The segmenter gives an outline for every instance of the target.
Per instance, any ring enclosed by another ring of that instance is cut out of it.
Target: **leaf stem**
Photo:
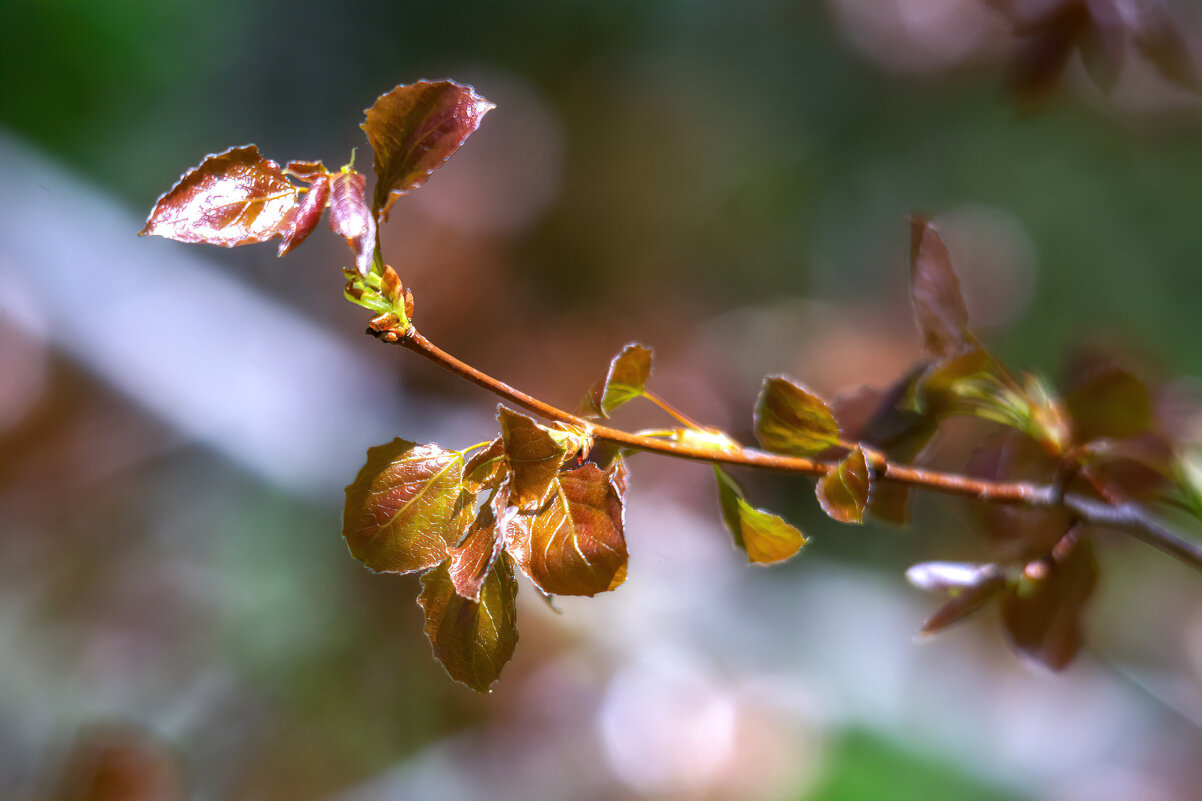
[[[1144,508],[1131,502],[1114,503],[1077,493],[1066,494],[1055,484],[995,481],[890,462],[873,450],[875,478],[946,494],[963,496],[985,502],[1021,506],[1034,509],[1064,508],[1083,522],[1120,530],[1202,572],[1202,545],[1184,539],[1168,530]],[[699,447],[643,434],[632,433],[588,421],[524,393],[445,352],[412,328],[368,328],[368,333],[386,342],[396,343],[472,383],[538,416],[588,430],[594,439],[613,443],[625,448],[702,462],[742,466],[819,477],[837,468],[838,463],[771,453],[748,447],[726,450]]]

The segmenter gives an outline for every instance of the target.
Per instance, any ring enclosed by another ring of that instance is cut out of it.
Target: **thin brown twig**
[[[1064,508],[1085,523],[1121,530],[1202,572],[1202,545],[1185,540],[1168,530],[1144,508],[1131,502],[1114,503],[1076,493],[1065,494],[1056,484],[994,481],[889,462],[884,456],[874,451],[873,468],[876,478],[942,493],[968,497],[987,502],[1022,506],[1035,509]],[[437,347],[412,327],[406,329],[369,327],[368,332],[384,341],[396,343],[463,378],[536,415],[584,429],[595,439],[627,448],[691,460],[742,466],[820,477],[837,467],[837,462],[776,454],[745,447],[716,450],[628,432],[597,424],[539,400],[479,370]]]

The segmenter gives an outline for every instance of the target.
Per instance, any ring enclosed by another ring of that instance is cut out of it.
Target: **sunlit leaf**
[[[681,428],[673,431],[673,440],[681,444],[696,449],[712,451],[716,453],[732,453],[742,450],[741,446],[727,434],[719,429],[706,427],[708,428]]]
[[[483,448],[467,461],[464,471],[465,478],[464,483],[470,489],[477,491],[484,489],[497,489],[508,471],[506,466],[504,440],[500,437],[496,437],[487,447]]]
[[[744,550],[750,562],[761,564],[770,564],[783,561],[797,553],[806,542],[806,538],[799,530],[771,512],[751,506],[746,500],[742,488],[724,471],[714,465],[721,515],[724,523],[738,547]]]
[[[516,601],[517,583],[507,557],[503,555],[494,561],[482,583],[478,601],[467,600],[457,592],[450,576],[448,560],[423,575],[418,601],[426,616],[425,632],[436,658],[453,679],[478,692],[488,692],[515,651],[518,635],[516,625]]]
[[[230,247],[266,241],[288,233],[288,223],[297,204],[297,188],[288,181],[277,163],[263,158],[255,145],[247,145],[209,156],[198,166],[185,173],[173,188],[161,196],[140,235],[155,235],[190,243],[206,243]]]
[[[623,530],[623,502],[614,477],[587,463],[575,469],[559,474],[552,483],[550,497],[540,509],[526,514],[510,507],[499,519],[498,526],[505,536],[506,546],[523,572],[546,594],[591,596],[614,588],[624,579],[628,555]]]
[[[924,217],[913,217],[911,221],[910,276],[911,299],[916,322],[923,337],[925,350],[933,357],[944,357],[961,351],[969,345],[968,316],[958,279],[953,269],[949,252],[932,224]]]
[[[771,376],[765,379],[756,405],[754,417],[756,436],[762,447],[771,452],[799,456],[813,456],[839,443],[838,423],[824,400],[801,385],[784,376]]]
[[[356,267],[360,275],[366,275],[371,270],[375,245],[376,223],[367,206],[365,195],[366,178],[356,171],[344,169],[332,178],[330,193],[330,226],[333,231],[343,237],[354,254]]]
[[[966,618],[982,608],[1008,586],[1005,575],[993,564],[930,562],[914,565],[906,571],[906,579],[921,589],[945,592],[952,597],[925,621],[920,631],[925,634],[934,633]]]
[[[568,452],[545,427],[539,425],[530,417],[499,405],[498,413],[506,460],[511,474],[510,497],[513,504],[523,509],[540,505],[547,496]]]
[[[1073,539],[1070,534],[1058,544],[1049,558],[1028,566],[1022,579],[1002,600],[1002,620],[1012,643],[1019,651],[1056,671],[1068,665],[1083,643],[1080,625],[1081,614],[1096,585],[1097,567],[1089,539]]]
[[[421,445],[398,438],[387,444],[368,449],[366,463],[346,490],[346,502],[343,518],[343,535],[353,555],[373,570],[406,573],[426,569],[444,561],[449,547],[462,533],[461,497],[463,462],[462,453],[444,450],[433,444]]]
[[[870,489],[870,472],[862,449],[857,445],[838,465],[819,480],[816,487],[816,494],[822,508],[832,519],[845,523],[862,523],[864,511],[869,501]]]
[[[582,408],[589,413],[606,418],[618,407],[644,393],[645,385],[650,376],[652,357],[652,350],[638,343],[629,343],[611,361],[605,378],[592,387],[582,403]]]
[[[400,85],[377,99],[373,106],[365,111],[366,121],[361,125],[374,151],[374,168],[377,179],[372,207],[375,213],[387,219],[388,210],[396,199],[423,184],[432,172],[444,163],[478,127],[484,115],[496,106],[475,93],[472,88],[448,81],[423,81],[408,85]]]
[[[282,257],[300,245],[317,226],[326,208],[330,193],[329,179],[324,176],[317,176],[287,221],[286,230],[278,249],[278,256]]]
[[[496,521],[493,510],[489,504],[485,504],[478,512],[462,542],[449,550],[450,557],[448,568],[449,577],[457,593],[463,598],[474,601],[479,601],[481,587],[501,548],[501,543],[495,528]]]
[[[321,161],[312,161],[294,160],[288,162],[284,169],[285,173],[296,177],[308,183],[314,183],[321,178],[329,176],[329,171]]]

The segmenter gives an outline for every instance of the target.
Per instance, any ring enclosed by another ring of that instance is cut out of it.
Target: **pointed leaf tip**
[[[290,183],[277,163],[262,157],[256,145],[250,144],[207,156],[203,162],[183,175],[173,188],[159,198],[140,235],[154,235],[189,243],[205,243],[231,247],[262,242],[288,233],[297,202],[297,188]]]
[[[646,383],[650,376],[652,361],[652,350],[638,343],[628,343],[611,361],[605,378],[592,387],[582,404],[583,412],[606,418],[620,406],[631,400],[644,394]]]
[[[864,511],[869,502],[870,488],[870,472],[862,449],[857,445],[838,465],[819,480],[816,487],[816,495],[823,510],[831,518],[844,523],[862,523]]]
[[[801,531],[773,513],[754,507],[746,501],[743,490],[732,477],[715,464],[714,468],[722,520],[737,546],[745,552],[750,562],[758,564],[772,564],[784,561],[796,554],[808,541]]]
[[[759,442],[766,450],[776,453],[800,456],[813,456],[839,444],[839,429],[833,413],[823,399],[800,384],[784,376],[770,376],[764,381],[754,412],[755,433]]]
[[[421,81],[413,84],[399,86],[379,97],[365,113],[365,122],[361,125],[374,151],[374,168],[377,179],[372,208],[376,215],[386,220],[390,208],[397,198],[418,187],[460,147],[479,126],[485,114],[496,106],[469,87],[449,81]]]
[[[969,344],[968,315],[958,279],[952,266],[950,254],[931,222],[923,216],[915,216],[910,219],[911,231],[910,264],[911,270],[911,298],[916,321],[924,340],[924,347],[929,354],[938,358],[962,351]]]

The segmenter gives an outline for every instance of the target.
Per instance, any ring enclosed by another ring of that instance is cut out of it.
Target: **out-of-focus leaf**
[[[481,588],[501,549],[501,543],[495,529],[496,518],[490,504],[486,504],[480,508],[463,541],[449,550],[450,557],[448,568],[449,577],[457,593],[466,600],[479,601]]]
[[[771,376],[765,379],[755,409],[754,420],[756,436],[762,447],[771,452],[799,456],[813,456],[839,444],[838,425],[830,409],[823,399],[785,376]]]
[[[714,468],[722,519],[737,546],[745,551],[750,562],[760,564],[771,564],[783,561],[797,553],[806,542],[806,538],[798,529],[771,512],[753,507],[746,501],[744,492],[734,479],[715,464]]]
[[[464,465],[462,453],[444,450],[433,444],[421,445],[398,438],[387,444],[368,449],[366,463],[346,490],[346,501],[343,518],[343,535],[353,555],[374,571],[407,573],[427,569],[444,561],[450,546],[462,532],[463,519],[460,499]]]
[[[288,233],[288,223],[297,204],[297,188],[289,182],[276,162],[263,158],[254,144],[210,155],[198,166],[185,173],[173,188],[161,196],[140,235],[155,235],[190,243],[207,243],[229,247],[262,242]]]
[[[931,562],[914,565],[906,571],[906,579],[915,586],[928,591],[941,591],[950,595],[950,599],[925,621],[919,631],[923,634],[932,634],[964,619],[982,608],[991,600],[1001,594],[1007,586],[1006,577],[996,565],[962,563]]]
[[[968,316],[958,279],[953,269],[949,252],[933,226],[927,219],[918,216],[911,218],[910,279],[911,298],[916,322],[923,337],[925,350],[933,357],[945,357],[962,351],[969,345]]]
[[[1128,28],[1113,0],[1087,0],[1090,22],[1082,32],[1078,43],[1084,65],[1093,83],[1102,91],[1108,94],[1113,91],[1124,64],[1127,47]]]
[[[862,523],[864,511],[869,501],[870,489],[870,472],[862,449],[857,445],[838,465],[819,480],[816,487],[816,495],[821,506],[829,517],[843,523]]]
[[[376,223],[367,206],[365,195],[366,178],[356,171],[344,169],[331,180],[330,199],[330,226],[333,231],[343,237],[354,254],[356,267],[360,275],[365,275],[371,270],[375,246]]]
[[[449,572],[450,559],[423,575],[418,602],[426,616],[425,632],[436,658],[453,679],[478,692],[488,692],[515,651],[518,635],[516,625],[516,603],[517,583],[508,559],[503,555],[494,561],[482,583],[477,601],[466,599],[457,592]]]
[[[1134,39],[1136,45],[1166,80],[1195,91],[1202,89],[1202,78],[1180,26],[1163,2],[1156,0],[1147,0],[1136,5],[1137,20]]]
[[[1096,369],[1074,377],[1065,394],[1064,400],[1077,441],[1085,442],[1099,438],[1121,438],[1139,435],[1151,428],[1153,417],[1152,402],[1146,385],[1134,373],[1115,365],[1099,365]]]
[[[317,176],[291,215],[286,226],[286,231],[279,246],[277,255],[281,257],[293,250],[302,243],[316,227],[326,208],[330,193],[329,179],[325,176]]]
[[[567,451],[545,427],[539,425],[530,417],[511,410],[503,406],[498,406],[498,413],[506,460],[511,474],[510,501],[522,510],[541,505],[546,498],[567,455]]]
[[[1185,499],[1186,506],[1202,521],[1202,452],[1196,449],[1180,453],[1178,460],[1178,486]]]
[[[373,148],[375,172],[377,179],[371,210],[386,220],[389,209],[396,199],[423,184],[432,172],[444,163],[478,127],[484,115],[496,106],[475,93],[472,88],[448,81],[422,81],[408,85],[400,85],[377,99],[373,106],[365,111],[366,119],[361,126]]]
[[[186,787],[186,775],[179,756],[170,745],[146,730],[125,723],[104,723],[86,726],[81,730],[74,745],[65,762],[59,791],[52,796],[63,801],[181,801],[189,796]]]
[[[623,502],[614,478],[587,462],[576,469],[560,473],[552,482],[550,498],[536,512],[524,513],[511,507],[500,516],[497,526],[505,538],[506,547],[522,570],[543,593],[558,595],[592,595],[613,589],[624,580],[628,555],[623,530]]]
[[[500,437],[496,437],[487,447],[480,450],[466,463],[464,471],[465,478],[464,483],[470,490],[477,491],[484,489],[497,489],[507,473],[505,458],[504,440]]]
[[[1070,443],[1072,437],[1069,421],[1062,404],[1042,378],[1027,372],[1023,377],[1023,392],[1022,403],[1018,404],[1016,410],[1022,423],[1019,427],[1039,443],[1046,452],[1054,456],[1062,454]]]
[[[1011,60],[1009,80],[1010,89],[1019,100],[1036,103],[1046,98],[1059,80],[1073,51],[1091,24],[1090,15],[1086,4],[1077,0],[1051,4],[1047,12],[1024,24],[1016,26],[1015,33],[1021,38]],[[1037,4],[1046,8],[1049,4]]]
[[[605,377],[590,389],[581,405],[583,411],[606,418],[618,407],[644,393],[645,385],[650,375],[652,359],[652,350],[638,343],[627,343],[619,354],[612,359]]]
[[[1002,619],[1012,644],[1021,652],[1055,670],[1060,670],[1067,666],[1079,649],[1082,642],[1080,627],[1081,614],[1096,585],[1097,567],[1090,540],[1069,534],[1056,545],[1050,557],[1028,567],[1023,577],[1002,600]]]

